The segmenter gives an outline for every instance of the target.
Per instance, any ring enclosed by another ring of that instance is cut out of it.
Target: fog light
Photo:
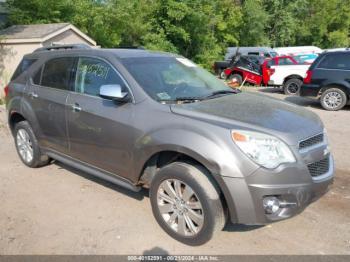
[[[277,198],[273,196],[268,196],[270,197],[266,197],[263,199],[263,203],[264,209],[266,214],[273,214],[277,212],[280,208],[280,202]]]

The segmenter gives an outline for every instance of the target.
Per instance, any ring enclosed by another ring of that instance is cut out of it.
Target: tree
[[[261,0],[244,0],[242,7],[242,23],[240,33],[240,46],[260,46],[269,45],[270,41],[265,31],[268,25],[269,17],[267,12],[265,11]]]
[[[295,42],[301,45],[316,45],[322,48],[329,48],[349,45],[350,15],[350,0],[307,0],[302,12],[298,13],[300,24],[300,26],[297,31]]]
[[[173,52],[181,54],[208,68],[214,60],[221,59],[227,46],[263,46],[316,45],[322,48],[349,46],[350,16],[350,0],[202,0],[58,0],[7,0],[10,13],[9,25],[16,24],[69,22],[73,24],[96,40],[101,47],[143,46],[149,49]]]
[[[264,7],[268,15],[268,21],[267,25],[266,32],[269,37],[270,43],[273,47],[294,45],[295,34],[298,21],[295,15],[295,1],[283,0],[264,0]]]

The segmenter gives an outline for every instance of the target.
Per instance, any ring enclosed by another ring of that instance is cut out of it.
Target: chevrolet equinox
[[[53,159],[136,192],[143,187],[148,188],[153,214],[160,226],[173,238],[189,245],[200,245],[208,241],[216,231],[222,230],[226,222],[246,224],[265,224],[289,218],[301,212],[308,205],[326,193],[333,180],[334,167],[324,126],[317,115],[298,106],[261,95],[235,90],[186,58],[173,54],[135,49],[94,49],[79,45],[40,48],[24,57],[5,90],[9,126],[13,134],[18,155],[25,165],[34,168],[46,165]]]

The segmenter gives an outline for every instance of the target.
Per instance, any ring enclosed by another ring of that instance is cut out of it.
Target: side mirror
[[[114,85],[103,85],[100,87],[100,91],[99,95],[103,98],[113,100],[122,102],[126,102],[129,101],[128,94],[127,92],[122,92],[122,88],[120,85],[116,84]]]

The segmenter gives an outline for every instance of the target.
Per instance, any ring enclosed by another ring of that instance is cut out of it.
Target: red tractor
[[[281,65],[295,65],[299,63],[291,56],[280,56],[272,58],[268,58],[257,56],[243,56],[237,55],[231,60],[230,67],[224,70],[227,79],[231,80],[232,82],[236,82],[240,85],[243,83],[249,83],[255,85],[267,85],[270,79],[270,76],[274,73],[274,69],[270,66]]]

